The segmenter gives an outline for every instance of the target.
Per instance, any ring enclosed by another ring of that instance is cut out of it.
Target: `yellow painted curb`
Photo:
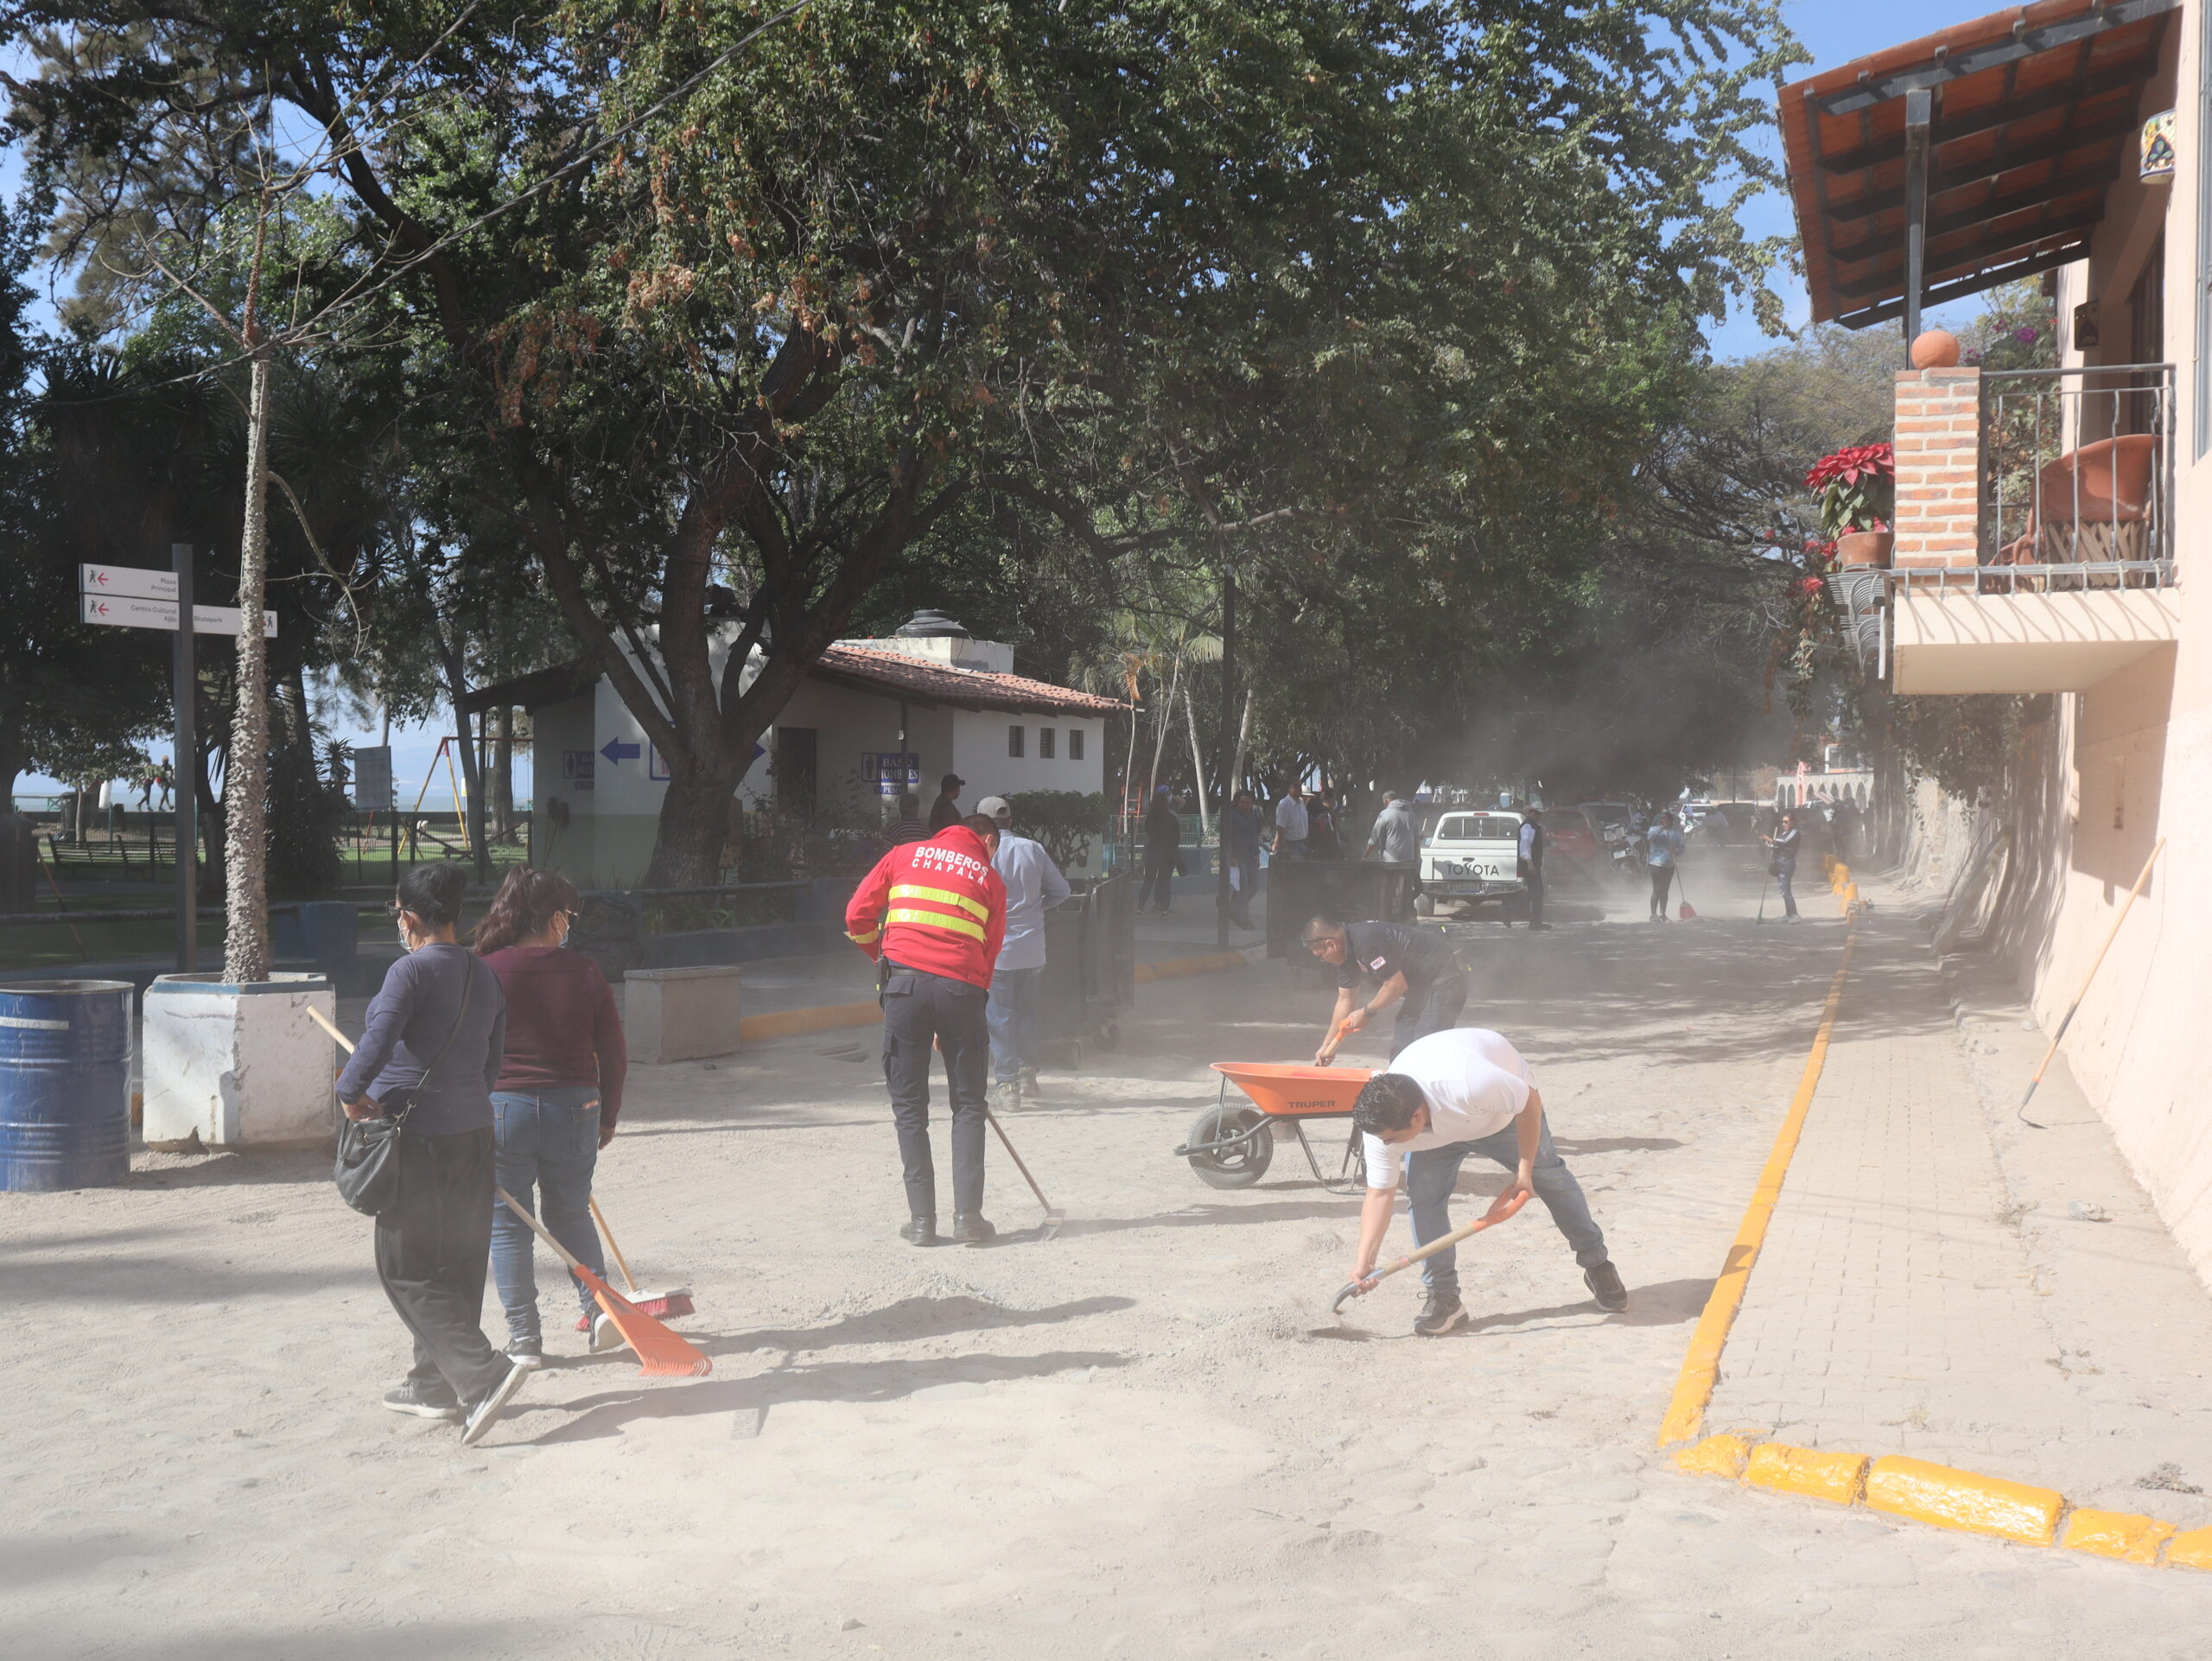
[[[1875,1460],[1866,1480],[1866,1503],[1870,1509],[1950,1528],[1987,1534],[2041,1546],[2050,1545],[2065,1501],[2058,1492],[1894,1454]]]
[[[2212,1571],[2212,1528],[2201,1528],[2175,1535],[2168,1543],[2164,1561],[2167,1567],[2186,1567]]]
[[[1719,1434],[1675,1451],[1671,1460],[1677,1468],[1692,1474],[1713,1474],[1735,1480],[1742,1475],[1751,1452],[1751,1440],[1746,1435]]]
[[[2147,1516],[2083,1508],[2070,1513],[2062,1543],[2065,1548],[2126,1562],[2154,1566],[2161,1549],[2176,1533],[2175,1526]]]
[[[767,1013],[741,1018],[741,1037],[748,1043],[840,1028],[875,1024],[882,1019],[880,1006],[873,1002],[805,1008]]]
[[[1795,1095],[1687,1350],[1671,1403],[1658,1434],[1658,1445],[1667,1447],[1696,1439],[1702,1428],[1704,1413],[1718,1378],[1719,1358],[1741,1302],[1821,1077],[1856,940],[1855,914],[1848,929],[1840,961],[1831,983],[1818,1028]]]
[[[1247,967],[1247,960],[1241,952],[1225,952],[1141,964],[1136,966],[1134,979],[1138,984],[1160,979],[1182,977],[1229,969]]]
[[[1752,1448],[1741,1479],[1746,1483],[1850,1506],[1859,1499],[1870,1460],[1863,1454],[1821,1451],[1769,1441]]]

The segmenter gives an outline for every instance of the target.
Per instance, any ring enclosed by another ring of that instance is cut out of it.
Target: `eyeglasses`
[[[409,907],[396,902],[387,904],[385,909],[389,916],[394,919],[410,914]]]

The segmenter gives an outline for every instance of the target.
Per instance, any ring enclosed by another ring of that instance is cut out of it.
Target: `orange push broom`
[[[627,1301],[570,1254],[540,1222],[502,1189],[494,1189],[500,1200],[566,1263],[572,1273],[583,1282],[639,1358],[643,1376],[704,1376],[712,1371],[712,1359]]]

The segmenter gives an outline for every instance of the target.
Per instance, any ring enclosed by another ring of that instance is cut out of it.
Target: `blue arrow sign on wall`
[[[618,764],[625,759],[636,759],[641,753],[641,747],[635,743],[626,743],[618,740],[612,740],[599,752],[613,764]]]

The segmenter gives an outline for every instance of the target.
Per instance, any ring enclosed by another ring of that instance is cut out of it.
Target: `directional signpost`
[[[617,739],[610,739],[600,752],[611,764],[618,765],[626,759],[636,759],[642,754],[641,745],[626,742]]]
[[[193,642],[197,633],[238,635],[245,624],[240,610],[194,604],[192,546],[181,544],[171,545],[172,570],[80,564],[80,620],[87,624],[163,630],[174,634],[173,690],[175,731],[177,958],[181,972],[196,971],[197,843],[196,786],[200,773],[194,729],[196,685]],[[263,612],[264,637],[274,638],[277,631],[275,613]],[[189,612],[192,629],[180,629],[180,618]]]
[[[174,631],[178,627],[177,577],[172,573],[129,568],[80,565],[81,620],[92,624]],[[194,605],[194,633],[235,636],[242,632],[243,614],[238,608]],[[264,636],[273,639],[277,632],[274,611],[263,612]]]

